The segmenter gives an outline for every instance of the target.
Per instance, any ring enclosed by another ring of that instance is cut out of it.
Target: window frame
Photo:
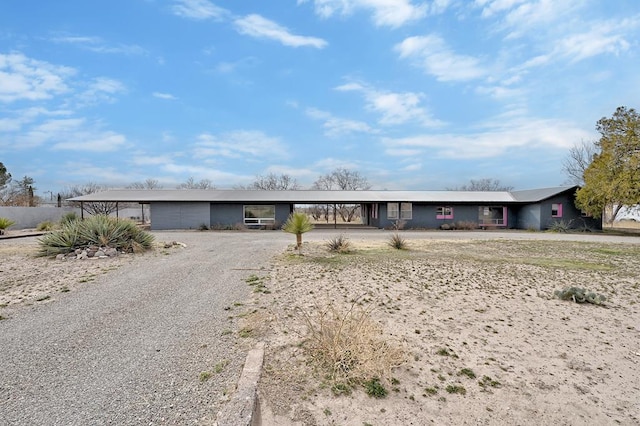
[[[394,203],[388,202],[387,205],[387,219],[392,220],[398,220],[400,216],[400,206],[398,202]],[[394,212],[395,214],[393,215],[390,213]]]
[[[404,202],[405,203],[400,203],[400,220],[412,220],[412,203]]]
[[[452,206],[440,206],[436,207],[436,219],[442,219],[440,220],[449,219],[453,219],[454,217],[454,210]]]
[[[554,218],[562,218],[563,216],[563,207],[562,203],[552,203],[551,206],[551,217]]]

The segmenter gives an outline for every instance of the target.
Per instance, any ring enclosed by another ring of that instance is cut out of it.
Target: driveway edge
[[[218,414],[216,422],[217,426],[255,426],[261,424],[258,399],[257,388],[262,369],[264,356],[264,342],[259,342],[254,349],[250,350],[246,358],[245,364],[234,395],[231,399]]]

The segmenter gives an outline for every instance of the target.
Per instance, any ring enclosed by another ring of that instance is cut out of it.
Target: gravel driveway
[[[238,311],[226,308],[249,297],[250,288],[243,280],[253,272],[247,269],[267,266],[272,255],[283,250],[293,237],[279,232],[219,233],[154,233],[159,241],[179,241],[187,244],[187,249],[173,249],[169,255],[146,255],[76,291],[62,295],[53,303],[25,308],[0,323],[0,425],[70,425],[211,424],[222,402],[232,390],[239,376],[247,349],[231,330],[235,331],[235,320],[228,318]],[[205,381],[200,380],[200,371],[213,371],[214,364],[226,362],[225,370]]]
[[[0,322],[0,425],[69,425],[212,424],[219,409],[232,391],[240,373],[248,347],[237,336],[235,318],[242,310],[229,307],[250,297],[250,288],[245,281],[255,268],[268,267],[270,258],[295,241],[293,236],[280,232],[155,232],[158,241],[182,241],[188,248],[173,250],[168,256],[159,253],[142,256],[76,291],[60,295],[55,302],[21,309],[9,318]],[[516,232],[406,232],[402,234],[410,242],[412,238],[569,239],[639,243],[640,238],[593,235],[570,235]],[[387,239],[391,231],[348,231],[326,229],[305,234],[305,241],[323,241],[344,231],[352,240]],[[200,372],[212,372],[216,364],[227,365],[208,380],[200,381]]]

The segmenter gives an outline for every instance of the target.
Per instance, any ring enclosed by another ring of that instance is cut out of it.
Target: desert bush
[[[576,303],[590,303],[598,305],[602,305],[606,301],[606,297],[603,295],[588,291],[583,288],[577,287],[567,287],[561,290],[557,290],[554,292],[554,296],[562,300],[572,301]]]
[[[36,228],[37,231],[50,231],[54,229],[56,224],[51,221],[43,221],[38,224]]]
[[[567,222],[563,220],[556,220],[549,224],[548,229],[551,232],[562,233],[566,233],[570,232],[571,228],[571,222]]]
[[[444,223],[439,226],[439,229],[444,230],[452,230],[453,228],[452,224]]]
[[[307,326],[308,338],[305,344],[306,351],[312,363],[321,369],[323,374],[336,386],[340,387],[362,385],[375,382],[382,386],[379,380],[390,380],[392,370],[405,362],[405,353],[401,348],[383,337],[381,328],[372,320],[370,310],[361,308],[354,303],[345,313],[330,305],[324,308],[317,307],[312,314],[303,312],[303,317]],[[380,394],[381,390],[377,389],[375,393]],[[348,393],[344,390],[341,394]]]
[[[203,223],[199,225],[198,230],[201,231],[205,231],[209,230],[209,226],[204,223]]]
[[[11,226],[15,224],[15,222],[7,218],[1,217],[0,218],[0,235],[4,234],[5,230]]]
[[[396,233],[391,236],[387,242],[388,245],[393,248],[399,250],[404,250],[408,249],[408,242],[401,236],[397,233]]]
[[[345,235],[341,234],[330,239],[325,244],[328,250],[333,253],[346,253],[350,252],[351,248],[351,243]]]
[[[82,221],[76,221],[70,222],[58,229],[42,237],[39,241],[40,248],[37,254],[45,256],[67,253],[79,248],[83,249],[92,246],[106,246],[127,252],[140,252],[151,248],[154,239],[152,235],[138,228],[133,221],[118,219],[103,215],[97,215]]]
[[[71,222],[77,221],[79,219],[78,215],[74,212],[70,212],[65,214],[61,217],[59,221],[60,225],[65,225]]]
[[[470,221],[459,221],[454,223],[454,229],[459,230],[474,230],[479,227],[478,226],[476,222]]]

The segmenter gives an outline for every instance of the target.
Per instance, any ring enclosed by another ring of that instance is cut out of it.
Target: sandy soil
[[[256,293],[244,325],[254,333],[253,339],[267,341],[264,371],[260,386],[265,424],[346,425],[501,424],[537,425],[542,424],[574,425],[611,424],[635,425],[640,423],[640,249],[639,245],[556,241],[515,241],[503,240],[409,240],[412,249],[404,252],[389,248],[384,241],[355,243],[352,254],[330,254],[322,243],[306,243],[301,257],[291,251],[278,258],[271,273],[261,277],[265,285]],[[335,396],[325,372],[311,364],[303,311],[308,314],[329,305],[343,311],[354,303],[371,312],[371,318],[382,327],[382,338],[405,349],[405,363],[381,381],[389,392],[382,400],[367,396],[360,386],[349,396]],[[554,290],[576,285],[608,296],[605,306],[568,302],[553,298]]]
[[[0,242],[0,307],[4,307],[0,314],[11,308],[36,303],[48,303],[57,293],[71,291],[81,285],[94,280],[96,276],[106,273],[131,260],[131,255],[121,255],[115,258],[62,261],[49,258],[36,258],[37,246],[37,239],[33,237],[26,239],[4,240]]]

